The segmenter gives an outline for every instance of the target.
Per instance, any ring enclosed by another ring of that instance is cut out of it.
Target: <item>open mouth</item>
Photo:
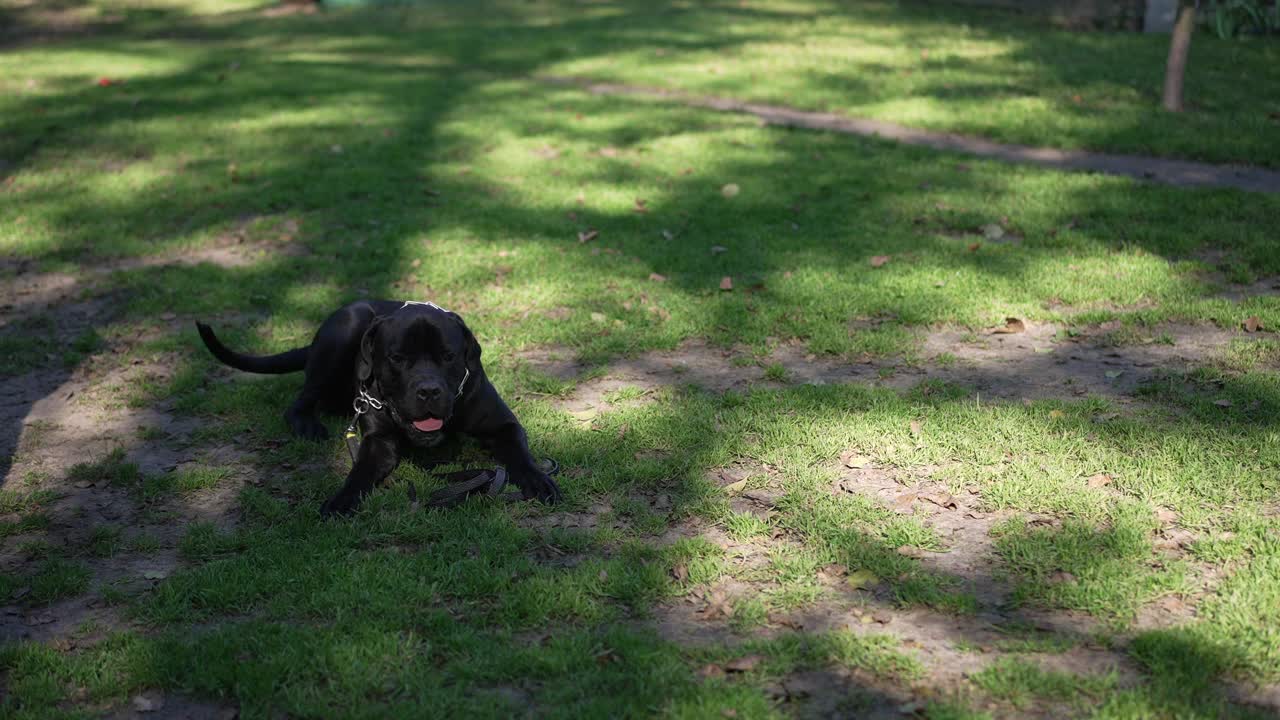
[[[414,428],[422,432],[434,432],[438,431],[443,427],[444,421],[438,418],[430,417],[415,421],[412,424]]]

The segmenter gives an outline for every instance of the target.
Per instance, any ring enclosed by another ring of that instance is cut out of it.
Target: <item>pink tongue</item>
[[[442,428],[443,424],[443,420],[435,418],[429,418],[416,421],[413,424],[416,429],[425,432],[433,432]]]

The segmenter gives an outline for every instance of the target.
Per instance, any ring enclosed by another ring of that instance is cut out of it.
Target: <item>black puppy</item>
[[[375,300],[353,302],[338,310],[321,325],[310,345],[266,357],[247,356],[225,348],[207,325],[196,323],[202,339],[214,356],[229,366],[249,372],[276,374],[305,370],[305,385],[284,417],[295,434],[308,439],[324,439],[328,433],[316,416],[317,409],[336,414],[357,411],[362,437],[357,457],[343,487],[320,508],[324,516],[352,513],[364,496],[396,468],[405,449],[435,447],[451,432],[461,432],[478,438],[507,470],[511,481],[521,489],[525,497],[556,503],[561,493],[554,481],[538,468],[528,448],[525,430],[488,380],[481,364],[481,347],[458,315],[430,303]]]

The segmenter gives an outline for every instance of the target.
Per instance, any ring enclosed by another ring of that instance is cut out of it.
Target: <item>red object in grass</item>
[[[106,77],[101,77],[97,82],[98,86],[105,87],[112,86],[113,82],[110,78]]]

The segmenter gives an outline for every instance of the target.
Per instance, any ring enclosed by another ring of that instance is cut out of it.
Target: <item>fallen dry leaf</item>
[[[666,276],[660,274],[655,272],[651,272],[649,276],[649,280],[656,282],[666,282],[667,280]]]
[[[1049,416],[1052,419],[1059,419],[1064,417],[1064,413],[1060,410],[1055,409],[1050,411]]]
[[[1245,320],[1242,324],[1243,329],[1247,332],[1252,333],[1265,329],[1260,319],[1256,316],[1251,316]]]
[[[904,512],[909,509],[916,500],[918,496],[914,493],[905,493],[896,497],[893,504],[899,512]]]
[[[848,574],[848,567],[839,563],[832,563],[819,569],[819,576],[836,577],[842,577]]]
[[[1063,571],[1058,571],[1049,576],[1050,581],[1056,584],[1076,583],[1076,576],[1069,572]]]
[[[633,211],[639,213],[648,213],[647,200],[638,198],[634,202]]]
[[[879,578],[873,573],[865,569],[849,572],[846,582],[854,589],[867,590],[872,588],[879,582]]]
[[[856,469],[864,468],[869,466],[873,463],[871,459],[852,450],[849,450],[841,454],[840,459],[843,465],[849,468]]]
[[[912,436],[918,439],[921,435],[922,431],[922,422],[919,420],[912,420],[909,425],[909,430]]]
[[[869,262],[873,268],[879,268],[890,262],[892,256],[884,255],[878,255],[872,257]]]
[[[1227,408],[1232,407],[1234,403],[1230,400],[1225,398],[1221,399],[1215,400],[1213,404],[1220,407]]]
[[[676,581],[683,583],[687,581],[689,574],[687,566],[685,563],[677,563],[672,570],[672,574]]]
[[[740,191],[739,185],[732,183],[724,185],[721,189],[721,194],[726,198],[732,198],[738,195]]]
[[[723,486],[724,492],[728,494],[735,494],[742,491],[747,486],[747,481],[746,479],[733,482]]]
[[[967,251],[971,253],[977,252],[981,247],[981,242],[972,242],[967,247]]]
[[[712,664],[706,664],[696,672],[698,675],[705,678],[716,678],[723,677],[725,673],[724,669],[718,665]]]
[[[940,491],[940,492],[921,496],[921,498],[927,501],[945,509],[958,509],[958,504],[954,498],[950,493]]]
[[[577,237],[580,243],[585,243],[595,239],[599,236],[599,231],[591,228],[590,230],[579,232]]]
[[[897,553],[905,557],[920,558],[924,556],[924,551],[917,547],[912,545],[901,545],[896,550]]]
[[[1091,488],[1098,488],[1103,487],[1112,483],[1113,479],[1111,476],[1105,473],[1099,473],[1088,478],[1087,482],[1087,486]]]
[[[1026,328],[1025,324],[1021,319],[1013,317],[1007,317],[1005,323],[1005,325],[997,328],[992,331],[993,334],[1012,334],[1025,332]]]
[[[731,276],[724,276],[721,280],[719,285],[720,290],[727,291],[731,291],[733,288],[733,284]]]
[[[729,618],[733,616],[734,611],[730,601],[723,591],[717,590],[712,592],[707,596],[708,604],[703,613],[706,618],[713,619],[720,617]]]
[[[729,662],[724,665],[725,670],[731,672],[747,672],[755,668],[763,659],[762,655],[753,654],[738,658]]]

